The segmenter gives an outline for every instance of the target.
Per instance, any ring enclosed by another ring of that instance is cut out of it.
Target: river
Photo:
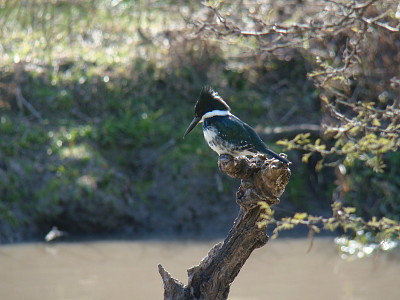
[[[0,300],[105,300],[116,299],[120,300],[163,299],[162,282],[156,267],[160,262],[173,276],[183,282],[187,282],[186,269],[198,263],[217,241],[200,242],[128,241],[106,241],[100,242],[58,243],[52,244],[34,243],[0,246]],[[332,239],[315,239],[311,252],[307,253],[310,241],[303,239],[285,239],[271,240],[265,247],[256,250],[247,262],[232,285],[229,299],[234,300],[293,299],[322,300],[339,300],[400,299],[400,252],[380,253],[367,258],[349,261],[340,258]]]

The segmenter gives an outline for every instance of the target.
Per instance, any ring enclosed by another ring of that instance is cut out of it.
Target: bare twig
[[[39,121],[43,121],[42,120],[40,113],[24,98],[22,94],[21,89],[19,86],[16,86],[15,90],[15,94],[17,101],[27,108]]]

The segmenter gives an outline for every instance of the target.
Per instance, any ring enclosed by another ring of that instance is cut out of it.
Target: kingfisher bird
[[[273,157],[286,164],[290,164],[290,161],[284,157],[279,155],[268,148],[254,130],[254,129],[231,113],[231,110],[227,103],[210,87],[204,87],[201,91],[198,99],[195,105],[194,112],[194,118],[184,134],[183,138],[193,130],[198,123],[202,123],[204,137],[209,147],[220,155],[227,154],[234,157],[244,156],[258,154],[266,154]]]

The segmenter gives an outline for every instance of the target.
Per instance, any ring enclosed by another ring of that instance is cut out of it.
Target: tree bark
[[[158,266],[164,285],[164,300],[194,300],[227,299],[231,284],[254,249],[264,246],[268,240],[265,228],[261,228],[257,225],[262,211],[258,202],[263,201],[271,205],[277,204],[290,178],[290,170],[288,166],[275,159],[268,159],[262,155],[258,155],[249,159],[245,157],[234,158],[228,155],[220,155],[218,162],[219,169],[230,177],[243,179],[236,195],[236,201],[240,207],[238,216],[224,241],[217,244],[213,247],[197,266],[188,269],[188,284],[185,285],[172,277],[161,265]]]

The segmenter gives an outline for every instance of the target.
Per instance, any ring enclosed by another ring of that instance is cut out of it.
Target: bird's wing
[[[205,122],[210,122],[218,130],[220,137],[226,141],[230,141],[240,148],[241,152],[246,150],[252,153],[260,153],[267,154],[285,163],[290,163],[290,161],[285,158],[280,156],[276,153],[268,148],[254,130],[253,128],[236,117],[232,115],[228,118],[222,117],[214,117],[206,120]]]
[[[286,158],[282,157],[273,151],[269,149],[254,130],[254,129],[244,122],[243,125],[251,139],[254,146],[254,151],[262,153],[267,154],[287,164],[291,162]]]
[[[254,145],[254,150],[257,152],[264,153],[268,153],[269,150],[265,144],[258,135],[253,128],[246,123],[243,122],[243,126],[244,128],[251,140],[252,145]]]
[[[256,153],[260,151],[254,147],[254,141],[258,142],[255,144],[262,143],[260,139],[251,127],[234,116],[229,116],[229,118],[220,118],[216,117],[209,120],[213,126],[217,128],[222,139],[229,141],[233,143],[239,147],[243,151],[245,150]],[[256,141],[258,137],[259,141]]]

